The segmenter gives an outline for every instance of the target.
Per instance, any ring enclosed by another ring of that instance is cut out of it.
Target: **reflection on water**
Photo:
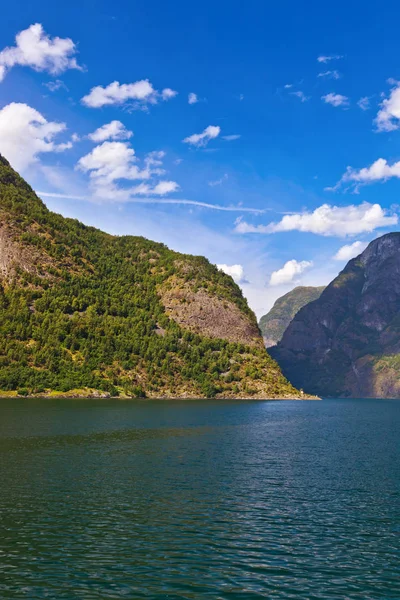
[[[157,402],[0,400],[0,599],[34,599],[205,598],[221,599],[242,598],[363,599],[400,598],[399,538],[400,528],[400,447],[398,441],[400,401],[252,402]]]

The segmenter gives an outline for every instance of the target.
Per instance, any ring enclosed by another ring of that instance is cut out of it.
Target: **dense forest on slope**
[[[113,395],[191,397],[282,397],[299,395],[282,375],[278,366],[265,351],[255,317],[234,281],[203,258],[179,254],[160,244],[138,237],[115,237],[49,211],[25,181],[14,171],[6,160],[0,156],[0,390],[31,394],[58,392],[77,394],[79,390],[95,390]]]
[[[323,396],[346,397],[377,397],[400,398],[400,232],[385,235],[372,241],[360,256],[351,260],[339,275],[331,282],[318,299],[302,308],[293,319],[278,345],[270,350],[294,385],[303,386],[305,391]]]
[[[277,299],[270,311],[260,319],[259,325],[266,347],[271,347],[281,340],[284,332],[294,317],[301,308],[307,304],[319,298],[325,287],[299,286]]]

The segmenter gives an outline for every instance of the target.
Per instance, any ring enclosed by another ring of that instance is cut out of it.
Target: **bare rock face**
[[[280,343],[269,351],[292,383],[308,392],[324,396],[359,397],[400,397],[400,310],[400,233],[391,233],[374,240],[360,256],[351,260],[335,280],[327,287],[318,300],[306,306],[299,311],[284,334]]]
[[[212,338],[218,338],[248,345],[262,347],[260,335],[257,325],[232,302],[212,295],[203,289],[194,291],[189,284],[175,278],[173,284],[164,286],[160,294],[167,314],[185,329]]]

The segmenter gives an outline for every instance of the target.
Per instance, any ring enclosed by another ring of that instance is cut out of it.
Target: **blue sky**
[[[267,311],[275,299],[298,284],[322,285],[329,282],[368,241],[388,231],[397,230],[398,192],[400,173],[400,63],[398,33],[399,8],[394,4],[384,12],[377,3],[337,2],[333,4],[282,2],[278,5],[264,2],[141,2],[73,2],[63,5],[47,2],[11,4],[0,24],[0,150],[37,190],[49,208],[116,234],[143,235],[183,252],[203,254],[235,277],[258,316]]]

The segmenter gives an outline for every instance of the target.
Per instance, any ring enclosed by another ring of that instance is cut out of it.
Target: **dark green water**
[[[400,401],[246,402],[185,402],[0,400],[0,599],[92,600],[125,598],[216,599],[278,598],[289,599],[400,599],[400,443]]]

